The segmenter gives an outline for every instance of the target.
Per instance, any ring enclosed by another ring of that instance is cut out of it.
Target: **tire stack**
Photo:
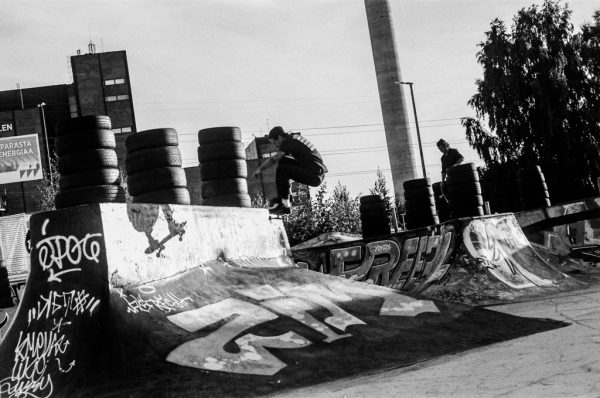
[[[57,209],[84,204],[110,202],[126,202],[125,190],[121,185],[121,180],[117,157],[115,150],[116,145],[114,133],[111,129],[111,122],[109,116],[82,116],[57,124],[55,147],[58,157],[59,189],[56,195],[55,202]]]
[[[539,165],[519,170],[517,178],[519,197],[522,210],[527,210],[531,209],[551,206],[550,197],[544,175]]]
[[[367,195],[360,198],[360,216],[362,228],[362,235],[364,239],[378,236],[390,234],[389,218],[386,212],[384,199],[382,195]]]
[[[437,210],[435,202],[433,189],[429,178],[422,178],[420,179],[407,180],[403,183],[405,202],[405,210],[406,212],[405,221],[407,229],[413,229],[430,225],[439,224],[439,219],[437,215]]]
[[[208,206],[243,207],[251,207],[251,199],[248,193],[246,155],[245,148],[241,140],[241,130],[237,127],[216,127],[199,130],[198,135],[198,158],[200,165],[202,204]]]
[[[190,205],[190,199],[185,172],[182,166],[182,160],[178,145],[178,136],[176,130],[171,128],[163,128],[142,131],[128,136],[125,142],[127,154],[125,161],[128,189],[134,203],[171,204],[177,204]]]
[[[448,202],[443,193],[442,182],[436,182],[432,184],[432,188],[434,195],[434,199],[438,217],[440,222],[448,221],[451,217],[450,214],[450,210]]]
[[[447,171],[447,175],[445,185],[445,193],[448,200],[452,218],[484,216],[483,200],[479,177],[479,174],[474,163],[467,163],[451,167]]]
[[[7,268],[0,264],[0,308],[8,308],[14,306],[14,302],[12,296],[12,292],[8,278]]]

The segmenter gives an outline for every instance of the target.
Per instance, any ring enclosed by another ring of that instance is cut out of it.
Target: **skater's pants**
[[[290,191],[290,180],[303,184],[315,187],[319,186],[322,182],[324,178],[322,171],[316,167],[312,168],[307,168],[299,164],[295,159],[288,157],[284,157],[280,159],[276,172],[276,184],[278,196],[283,199],[289,199]]]

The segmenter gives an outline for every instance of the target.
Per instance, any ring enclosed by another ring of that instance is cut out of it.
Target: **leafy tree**
[[[463,119],[467,139],[486,164],[483,181],[488,181],[484,188],[494,187],[505,192],[516,192],[516,170],[528,164],[541,164],[554,201],[573,200],[589,193],[589,168],[584,155],[591,144],[600,142],[600,129],[597,112],[600,105],[600,11],[593,14],[594,22],[583,26],[581,32],[576,34],[570,21],[571,10],[559,1],[546,0],[540,7],[536,5],[521,9],[514,18],[510,30],[499,18],[492,21],[484,42],[480,43],[477,58],[483,69],[483,78],[476,81],[477,92],[468,102],[479,118],[486,118],[491,132],[485,130],[477,119]],[[497,203],[496,210],[508,210]],[[511,204],[505,200],[504,207]]]
[[[377,174],[377,178],[374,184],[373,188],[370,189],[370,195],[382,195],[384,201],[386,213],[388,215],[388,219],[392,220],[393,215],[392,208],[392,198],[389,191],[385,177],[382,171],[378,167]]]
[[[360,234],[360,218],[358,202],[358,198],[352,198],[349,193],[346,187],[342,185],[338,181],[338,185],[333,189],[331,196],[327,196],[327,185],[323,184],[319,187],[314,197],[292,208],[291,212],[284,224],[288,237],[291,246],[316,237],[324,233],[331,232],[343,232],[347,233]]]

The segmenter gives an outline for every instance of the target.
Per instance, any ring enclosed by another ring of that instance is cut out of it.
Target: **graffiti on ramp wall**
[[[463,242],[470,255],[477,259],[493,277],[513,288],[520,289],[538,286],[553,286],[555,281],[542,278],[527,270],[521,265],[522,261],[519,257],[523,251],[532,251],[530,244],[518,225],[514,217],[508,218],[498,218],[472,219],[463,231]]]
[[[298,265],[313,270],[355,280],[368,282],[405,291],[418,291],[429,284],[442,278],[450,266],[449,259],[453,251],[453,244],[456,235],[453,226],[449,225],[441,231],[426,232],[419,235],[411,232],[393,235],[386,239],[369,242],[362,241],[346,243],[342,245],[302,249],[293,251],[294,259]]]

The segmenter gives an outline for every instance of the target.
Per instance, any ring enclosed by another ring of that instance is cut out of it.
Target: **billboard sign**
[[[38,134],[30,134],[32,135],[15,136],[0,138],[0,184],[37,180],[43,178],[42,163],[38,138]]]

